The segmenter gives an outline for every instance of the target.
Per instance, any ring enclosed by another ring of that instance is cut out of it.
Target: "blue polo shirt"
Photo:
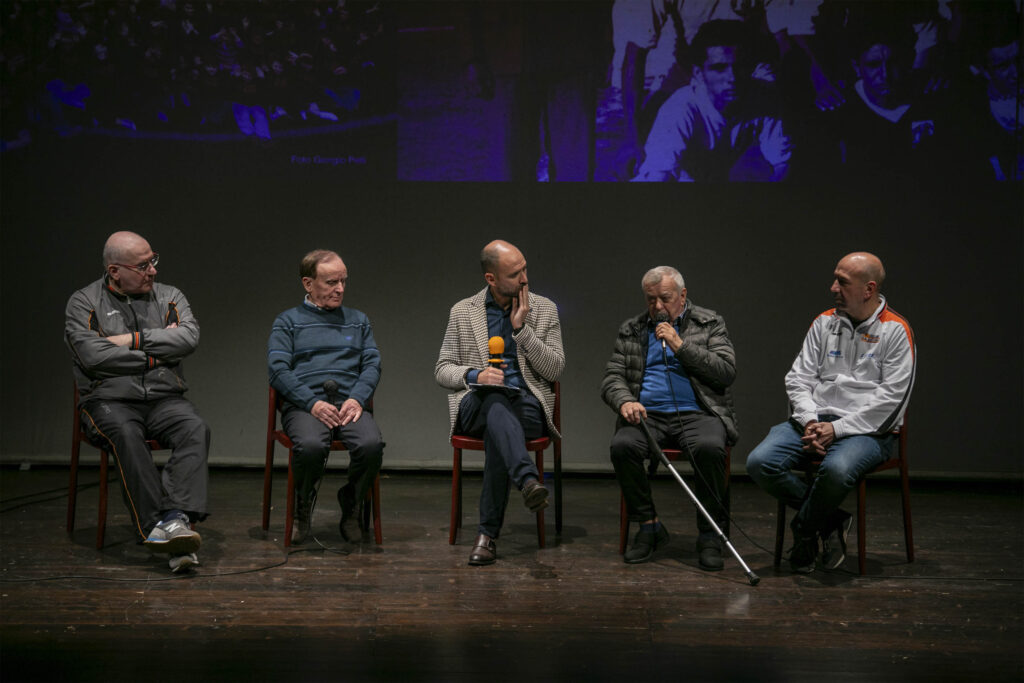
[[[661,340],[656,338],[654,333],[655,321],[649,321],[647,355],[644,374],[638,400],[647,410],[667,413],[700,411],[701,407],[697,401],[688,375],[669,347],[663,352]],[[672,323],[678,332],[682,315]],[[666,372],[666,355],[668,363]]]

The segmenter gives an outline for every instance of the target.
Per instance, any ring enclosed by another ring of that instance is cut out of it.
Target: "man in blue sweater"
[[[346,266],[337,252],[315,249],[302,258],[300,276],[306,295],[301,305],[281,313],[275,320],[268,342],[268,369],[270,382],[281,398],[282,426],[294,444],[294,469],[296,501],[295,522],[291,531],[293,544],[303,543],[309,535],[318,482],[324,471],[332,437],[345,443],[351,458],[347,483],[338,490],[337,496],[342,512],[339,530],[344,539],[355,543],[360,537],[356,511],[358,502],[364,499],[381,466],[384,444],[371,412],[363,412],[373,395],[380,377],[380,357],[367,315],[342,305],[348,275]]]

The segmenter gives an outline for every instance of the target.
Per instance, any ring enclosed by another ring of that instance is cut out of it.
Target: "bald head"
[[[480,258],[485,280],[489,285],[492,296],[499,305],[506,307],[510,304],[512,299],[518,296],[521,289],[528,284],[525,258],[519,249],[504,240],[495,240],[486,245],[481,252]]]
[[[880,291],[885,275],[883,264],[878,257],[867,252],[853,252],[843,257],[836,266],[834,273],[834,281],[831,288],[837,312],[845,312],[854,321],[867,320],[881,302]]]
[[[138,234],[130,231],[119,231],[109,235],[103,250],[104,267],[116,263],[134,263],[131,258],[135,253],[140,251],[144,252],[151,250],[148,242]]]
[[[152,250],[147,240],[134,232],[120,231],[111,234],[104,246],[103,257],[109,283],[115,290],[132,295],[149,293],[153,287],[158,257]]]
[[[884,266],[879,258],[873,254],[866,252],[853,252],[843,257],[840,261],[840,265],[842,265],[853,273],[862,278],[864,282],[874,281],[879,289],[881,289],[885,276]]]
[[[485,245],[480,254],[481,269],[484,274],[489,273],[493,274],[503,258],[522,258],[522,254],[515,246],[508,242],[503,240],[495,240]]]

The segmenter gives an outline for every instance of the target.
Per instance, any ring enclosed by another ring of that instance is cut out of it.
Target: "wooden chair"
[[[909,475],[907,453],[907,415],[904,413],[903,424],[897,433],[897,445],[896,454],[869,472],[857,484],[857,532],[858,566],[859,574],[863,576],[866,572],[866,483],[868,475],[885,470],[898,468],[901,482],[901,491],[905,544],[908,563],[914,561],[914,551],[911,512],[909,497]],[[777,569],[781,563],[786,526],[786,505],[780,501],[777,507],[777,529],[775,546],[774,565]],[[810,469],[803,471],[807,477],[812,477],[815,470],[821,461],[811,462]]]
[[[81,444],[85,443],[100,450],[99,495],[99,509],[97,527],[96,548],[101,550],[104,544],[109,489],[108,452],[107,448],[92,442],[82,427],[77,384],[73,382],[73,428],[66,528],[69,534],[73,533],[75,522],[77,499],[79,458]],[[147,445],[151,451],[161,450],[165,448],[155,440],[146,440]]]
[[[452,487],[450,517],[449,544],[454,544],[462,521],[462,450],[484,451],[484,441],[480,439],[456,434],[451,437],[453,453]],[[556,533],[562,533],[562,498],[561,441],[545,436],[525,441],[527,451],[534,453],[536,466],[541,483],[544,483],[544,451],[554,442],[554,501],[556,520]],[[561,433],[560,414],[560,382],[554,382],[554,399],[553,422],[557,430]],[[538,542],[540,549],[545,547],[544,509],[536,513]]]
[[[628,540],[628,535],[630,523],[625,497],[620,493],[620,529],[619,550],[620,554],[624,554]],[[725,461],[725,498],[724,503],[727,513],[731,509],[730,498],[731,492],[729,487],[730,481],[731,447],[727,446]],[[662,449],[667,459],[672,462],[685,459],[682,451],[677,449]],[[728,536],[728,527],[722,530]]]
[[[291,531],[293,523],[295,497],[293,463],[293,443],[284,430],[277,427],[277,416],[280,406],[276,390],[271,386],[269,390],[266,447],[262,513],[262,529],[267,532],[269,525],[275,443],[280,444],[288,450],[288,469],[284,543],[286,549],[291,543]],[[378,473],[361,506],[361,524],[363,531],[368,531],[372,514],[375,543],[382,545],[382,533],[380,515],[380,477]],[[349,450],[341,440],[333,440],[330,445],[330,452]],[[372,400],[365,411],[372,413]]]

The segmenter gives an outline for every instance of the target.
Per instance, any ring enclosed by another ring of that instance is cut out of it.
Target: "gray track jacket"
[[[70,296],[66,310],[65,341],[71,352],[80,399],[95,398],[119,400],[153,400],[183,394],[187,389],[181,361],[196,349],[199,339],[199,326],[184,295],[175,287],[156,282],[148,294],[136,296],[119,294],[109,289],[105,276]],[[132,332],[133,340],[130,346],[117,346],[105,337]],[[176,321],[177,327],[167,328]]]

